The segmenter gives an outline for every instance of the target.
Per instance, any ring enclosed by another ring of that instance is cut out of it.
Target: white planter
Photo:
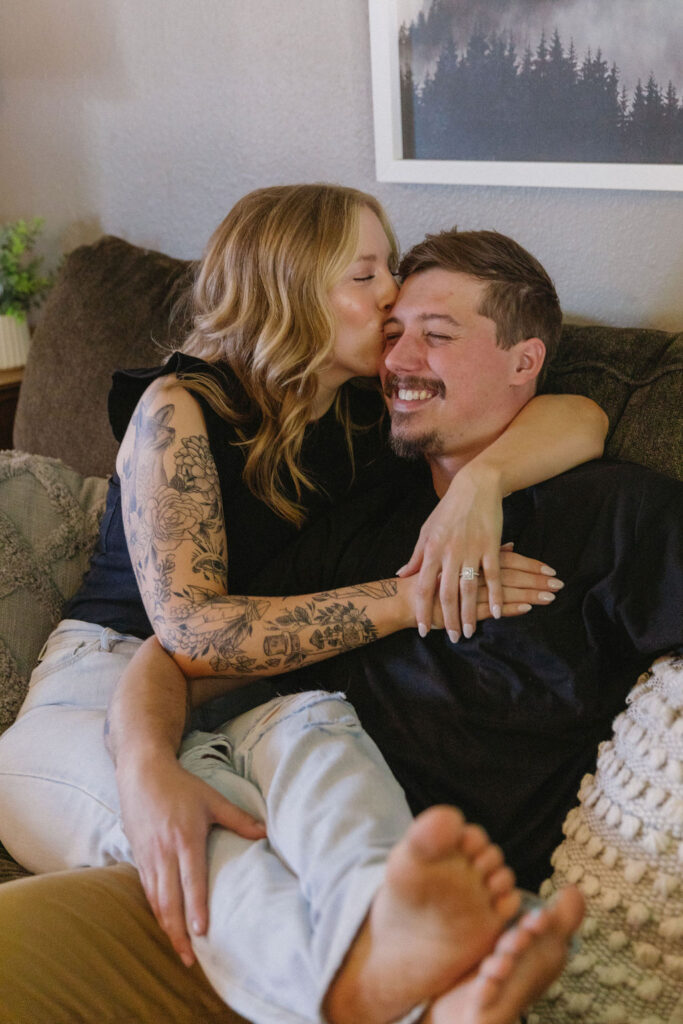
[[[0,369],[8,369],[25,365],[30,343],[30,335],[27,322],[17,320],[14,316],[2,315],[0,319]]]

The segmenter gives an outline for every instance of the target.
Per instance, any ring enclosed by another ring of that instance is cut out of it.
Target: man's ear
[[[546,354],[546,348],[544,342],[538,338],[531,338],[518,343],[515,347],[515,356],[513,386],[522,386],[534,381],[538,376],[542,368]]]

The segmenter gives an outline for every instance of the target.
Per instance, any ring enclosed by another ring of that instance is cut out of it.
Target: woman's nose
[[[399,288],[393,276],[387,272],[382,293],[381,307],[384,311],[388,312],[393,305],[398,294]]]

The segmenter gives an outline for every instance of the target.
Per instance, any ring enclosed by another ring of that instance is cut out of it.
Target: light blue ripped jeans
[[[214,829],[209,840],[210,927],[207,936],[193,939],[196,956],[214,988],[229,1005],[255,1024],[309,1024],[321,1021],[322,1000],[364,918],[384,874],[387,855],[409,826],[411,815],[402,792],[372,740],[362,731],[354,710],[341,695],[315,691],[275,699],[226,723],[215,733],[192,732],[182,745],[181,762],[235,803],[267,822],[268,839],[252,842],[223,829]],[[0,739],[0,838],[15,858],[36,873],[134,859],[121,825],[114,770],[103,743],[103,724],[111,692],[141,641],[95,625],[65,619],[50,636],[16,723]],[[421,1012],[418,1007],[404,1021],[415,1020]]]

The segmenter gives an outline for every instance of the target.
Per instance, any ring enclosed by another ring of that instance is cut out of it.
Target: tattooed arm
[[[291,598],[238,596],[227,593],[228,555],[220,487],[200,408],[194,398],[171,377],[153,384],[141,399],[122,444],[117,463],[121,482],[124,525],[130,554],[144,605],[158,639],[188,677],[220,676],[234,679],[240,685],[262,676],[273,675],[353,649],[396,630],[416,625],[410,602],[415,580],[393,579]]]

